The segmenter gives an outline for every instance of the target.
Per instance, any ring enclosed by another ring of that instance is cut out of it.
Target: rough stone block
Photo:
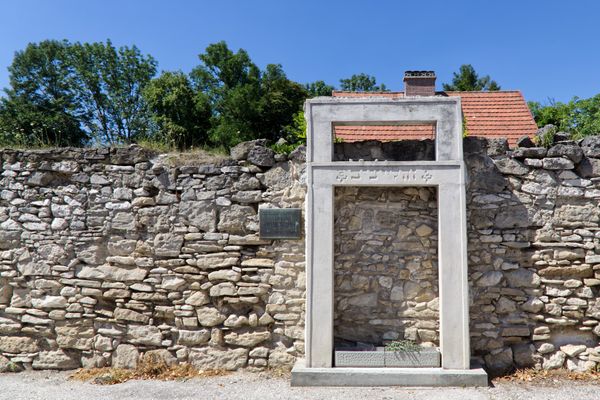
[[[119,344],[115,350],[112,357],[112,368],[119,368],[132,369],[136,368],[138,363],[140,354],[136,347],[132,345],[128,344]]]
[[[2,336],[0,342],[0,351],[6,353],[11,353],[15,354],[22,353],[33,353],[39,350],[38,340],[32,337],[18,336]]]
[[[159,328],[155,326],[149,325],[134,325],[132,324],[128,326],[126,339],[129,343],[141,345],[154,346],[160,346],[162,341],[162,335]]]
[[[78,368],[82,365],[76,352],[71,352],[63,350],[57,350],[55,351],[41,351],[33,361],[32,366],[35,369],[48,369],[69,370]]]
[[[196,368],[200,370],[220,369],[225,370],[235,370],[245,366],[248,359],[248,349],[238,348],[239,349],[221,350],[210,348],[204,348],[200,349],[191,349],[189,356],[190,363]]]
[[[194,347],[199,345],[208,343],[211,337],[210,331],[206,329],[202,329],[197,331],[185,330],[178,330],[178,336],[177,343],[181,345],[187,346]]]

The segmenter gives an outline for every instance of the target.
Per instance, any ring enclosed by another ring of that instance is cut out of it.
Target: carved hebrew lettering
[[[433,177],[430,171],[424,170],[420,173],[415,169],[410,169],[407,171],[395,171],[387,169],[376,169],[369,168],[357,171],[345,170],[339,170],[335,178],[339,183],[350,182],[354,182],[366,179],[372,181],[378,181],[380,177],[384,177],[388,176],[393,178],[394,181],[406,183],[428,183]]]

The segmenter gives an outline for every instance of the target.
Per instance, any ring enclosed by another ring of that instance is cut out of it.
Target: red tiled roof
[[[352,142],[370,140],[388,141],[411,140],[435,139],[435,124],[429,124],[417,125],[413,124],[405,125],[371,126],[346,126],[338,125],[334,127],[335,136],[342,139],[347,142]]]
[[[483,91],[479,92],[438,92],[437,95],[453,97],[457,96],[461,97],[462,110],[466,123],[466,127],[470,136],[475,136],[493,138],[506,138],[510,146],[514,146],[519,138],[526,135],[533,136],[537,130],[537,126],[529,109],[520,91]],[[423,135],[429,132],[435,134],[431,125],[396,125],[394,126],[335,126],[335,135],[346,141],[379,140],[385,141],[428,138]],[[404,92],[348,92],[334,91],[332,97],[374,97],[397,98],[404,97]]]

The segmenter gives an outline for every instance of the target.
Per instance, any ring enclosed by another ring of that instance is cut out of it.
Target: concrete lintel
[[[482,368],[468,369],[416,368],[306,368],[303,360],[298,360],[292,371],[291,386],[404,386],[409,387],[426,386],[449,387],[481,387],[488,386],[488,378],[486,373]]]
[[[413,163],[393,164],[388,165],[381,163],[358,163],[353,163],[314,165],[309,166],[314,181],[321,185],[346,186],[436,186],[444,184],[458,184],[464,181],[462,166],[462,162],[453,162],[446,164],[440,164],[433,162],[417,164]]]
[[[392,99],[374,98],[320,98],[308,100],[305,104],[305,112],[307,123],[307,162],[331,162],[333,157],[333,126],[337,124],[362,123],[376,124],[415,123],[435,123],[436,129],[436,135],[435,140],[437,161],[452,160],[462,160],[462,119],[461,102],[459,97],[447,98],[441,97],[421,98]]]
[[[386,97],[339,97],[319,96],[321,97],[316,97],[306,100],[305,107],[309,105],[326,104],[354,103],[379,104],[394,104],[398,103],[422,105],[423,104],[449,104],[456,103],[459,98],[457,97],[430,96],[410,97],[398,97],[394,98]]]

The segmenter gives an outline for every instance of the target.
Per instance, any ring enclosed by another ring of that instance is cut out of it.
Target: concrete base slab
[[[488,386],[488,380],[487,373],[481,368],[465,370],[434,368],[337,368],[306,368],[303,360],[298,360],[292,371],[291,386],[402,386],[413,387],[420,386],[477,387]]]

